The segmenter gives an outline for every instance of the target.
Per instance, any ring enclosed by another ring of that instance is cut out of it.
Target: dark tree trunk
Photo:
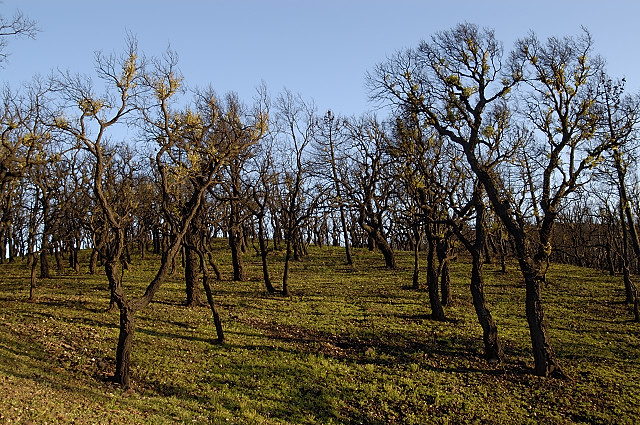
[[[416,234],[416,240],[413,245],[414,267],[412,279],[412,287],[415,291],[420,289],[419,280],[419,256],[420,238],[418,234]]]
[[[99,251],[95,248],[93,248],[91,253],[89,265],[89,273],[93,275],[93,274],[97,274],[97,268],[99,256]]]
[[[450,235],[447,235],[442,238],[439,238],[436,243],[436,248],[439,264],[438,269],[438,273],[440,277],[441,297],[441,302],[444,307],[452,304],[452,296],[450,288],[449,257],[451,249]]]
[[[438,288],[438,280],[437,269],[435,264],[436,250],[436,243],[434,238],[430,236],[427,236],[427,242],[428,246],[427,255],[427,285],[429,296],[430,304],[432,312],[431,317],[433,320],[442,321],[446,320]]]
[[[134,310],[127,306],[120,306],[120,329],[116,354],[116,369],[114,377],[114,381],[119,384],[125,389],[128,389],[130,385],[130,375],[131,355],[133,339],[135,328]]]
[[[481,255],[473,255],[472,272],[470,286],[474,306],[478,320],[483,330],[483,338],[486,358],[490,361],[501,361],[503,357],[503,349],[498,337],[498,332],[496,324],[485,301],[484,290],[484,283],[482,271],[483,264]]]
[[[51,278],[49,259],[48,261],[48,252],[50,248],[49,242],[45,233],[43,236],[41,249],[40,256],[40,278]]]
[[[440,275],[441,297],[441,302],[443,306],[449,306],[453,303],[453,299],[450,287],[450,275],[449,260],[444,260],[440,268]]]
[[[198,253],[202,270],[203,277],[202,281],[208,303],[213,315],[214,323],[215,329],[216,327],[217,341],[219,343],[223,343],[225,338],[220,317],[215,305],[212,292],[209,281],[210,279],[210,274],[204,252],[199,251]]]
[[[622,262],[623,280],[625,285],[626,299],[626,303],[633,303],[634,317],[636,322],[640,322],[640,316],[638,294],[637,288],[631,280],[630,263],[629,236],[633,233],[629,231],[629,227],[625,222],[625,214],[623,208],[620,208],[622,239]]]
[[[185,261],[185,266],[184,270],[186,289],[186,305],[189,307],[195,307],[202,304],[202,298],[199,290],[198,277],[198,272],[200,269],[200,258],[193,248],[189,247],[184,247]]]
[[[485,357],[491,362],[501,362],[504,356],[502,345],[499,339],[497,326],[485,301],[484,288],[482,253],[483,249],[486,245],[487,234],[485,228],[485,206],[481,198],[480,190],[477,187],[474,195],[476,215],[475,226],[475,243],[473,244],[466,242],[466,246],[472,255],[472,271],[470,285],[470,289],[472,296],[474,306],[478,320],[483,330],[483,340],[485,348]]]
[[[390,269],[397,269],[396,264],[394,251],[382,233],[381,226],[377,220],[373,223],[366,223],[364,216],[364,212],[361,212],[358,222],[359,222],[360,226],[367,234],[368,246],[370,250],[375,250],[375,247],[379,249],[383,256],[385,261],[385,266]]]
[[[525,309],[526,316],[529,327],[532,349],[535,365],[535,374],[539,376],[553,377],[551,376],[566,377],[560,367],[554,351],[551,346],[547,329],[547,325],[542,298],[542,291],[544,287],[544,276],[539,275],[538,270],[542,266],[532,266],[526,263],[521,265],[523,272],[526,292]]]
[[[502,345],[499,339],[497,326],[492,316],[485,299],[484,288],[483,270],[484,262],[484,252],[487,247],[487,241],[488,237],[485,226],[485,212],[486,208],[481,198],[481,192],[477,186],[474,191],[474,197],[472,201],[475,208],[476,215],[475,220],[475,240],[472,241],[463,234],[461,226],[455,224],[451,227],[459,239],[465,246],[472,257],[472,267],[470,283],[470,290],[477,319],[483,330],[483,337],[485,356],[490,362],[500,362],[504,357]]]
[[[54,251],[54,257],[56,261],[56,266],[58,271],[63,271],[64,269],[62,254],[62,248],[60,243],[56,241]]]
[[[286,248],[284,264],[283,278],[282,291],[282,296],[290,296],[290,292],[288,283],[288,279],[290,264],[292,253],[292,245],[291,238],[288,238],[286,242]]]
[[[625,180],[626,174],[626,170],[621,152],[616,148],[613,153],[618,179],[618,189],[620,200],[620,208],[621,220],[626,230],[628,244],[630,244],[633,249],[636,259],[640,258],[640,238],[637,232],[627,193]],[[638,266],[640,266],[640,262],[638,262]]]
[[[30,260],[30,286],[29,301],[35,301],[37,297],[36,293],[37,287],[37,272],[36,274],[37,267],[37,263],[38,259],[36,254],[30,252],[29,256]]]
[[[160,229],[156,226],[154,226],[152,230],[152,231],[153,253],[157,255],[161,253],[161,245],[162,247],[161,240]]]
[[[229,245],[231,249],[232,258],[233,274],[233,281],[243,281],[245,278],[244,274],[244,270],[242,250],[242,243],[243,239],[240,231],[237,232],[232,230],[229,233]]]
[[[139,249],[142,261],[143,260],[145,260],[146,256],[146,247],[147,241],[146,236],[141,240],[139,242]]]
[[[207,256],[208,258],[209,264],[214,271],[217,280],[222,280],[222,274],[219,268],[213,258],[213,254],[211,252],[207,252]]]
[[[389,269],[395,270],[397,268],[394,251],[384,237],[378,233],[375,239],[377,245],[383,255],[385,262],[385,266]]]
[[[6,256],[7,238],[7,233],[5,229],[0,230],[0,264],[4,264]],[[0,224],[0,228],[5,226],[7,225],[3,222],[1,226]]]
[[[266,288],[269,293],[273,293],[277,291],[276,290],[271,282],[270,276],[268,268],[268,252],[266,244],[266,238],[264,228],[264,216],[258,216],[258,238],[262,267],[264,281]]]

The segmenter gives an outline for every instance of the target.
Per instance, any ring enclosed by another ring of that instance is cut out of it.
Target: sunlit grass
[[[621,280],[596,271],[565,266],[552,266],[545,295],[553,345],[571,380],[542,379],[531,375],[532,361],[523,305],[524,289],[514,264],[504,276],[494,264],[486,267],[487,295],[508,357],[503,365],[490,365],[482,359],[481,329],[475,317],[468,289],[469,265],[462,259],[452,266],[454,304],[445,309],[449,322],[430,321],[427,293],[405,289],[411,284],[411,253],[399,253],[399,271],[385,270],[379,254],[357,249],[355,267],[346,266],[341,249],[311,247],[310,257],[293,264],[290,280],[293,295],[289,298],[265,293],[258,260],[249,253],[245,257],[249,278],[246,282],[217,281],[216,295],[228,342],[217,346],[211,313],[206,307],[190,309],[183,306],[184,290],[180,269],[160,291],[154,303],[138,314],[133,356],[133,392],[124,392],[107,379],[113,373],[118,320],[117,313],[106,313],[109,301],[105,277],[63,271],[40,283],[37,302],[28,302],[28,273],[23,262],[0,266],[0,423],[241,423],[252,424],[375,423],[635,423],[640,409],[640,328],[624,304]],[[152,276],[157,257],[149,256],[145,262],[137,258],[125,278],[129,292],[139,294]],[[231,275],[230,260],[222,243],[218,260],[227,279]],[[280,255],[271,256],[274,285],[281,277]]]

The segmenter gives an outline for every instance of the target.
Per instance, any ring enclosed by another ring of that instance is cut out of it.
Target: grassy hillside
[[[38,302],[28,302],[28,274],[24,262],[0,265],[0,423],[160,424],[169,423],[303,424],[546,423],[637,423],[640,406],[640,329],[623,303],[622,281],[595,271],[563,266],[552,266],[546,296],[552,340],[570,380],[543,379],[531,375],[532,360],[523,304],[524,290],[514,266],[506,276],[487,266],[487,294],[508,358],[504,364],[490,366],[482,358],[481,328],[477,324],[467,287],[469,267],[462,259],[452,266],[455,305],[445,309],[450,320],[444,323],[430,322],[427,293],[405,289],[411,282],[411,254],[399,254],[400,271],[384,270],[379,254],[356,250],[356,267],[344,266],[342,250],[312,247],[310,259],[294,264],[291,277],[292,298],[265,293],[257,258],[248,255],[249,282],[218,281],[216,292],[228,343],[216,346],[212,317],[207,307],[185,309],[183,285],[178,272],[161,290],[155,302],[138,316],[133,355],[133,389],[125,392],[107,380],[114,368],[118,313],[107,313],[108,295],[105,277],[63,272],[40,282]],[[125,278],[132,292],[139,293],[153,274],[155,257],[144,261],[137,259]],[[271,266],[276,283],[282,265],[274,255]],[[219,261],[228,278],[231,274],[228,258],[222,253]]]

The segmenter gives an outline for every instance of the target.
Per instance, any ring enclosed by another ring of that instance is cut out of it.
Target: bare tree
[[[342,182],[339,176],[338,169],[345,166],[341,146],[345,139],[342,134],[345,124],[345,120],[335,116],[330,110],[321,118],[317,119],[316,124],[318,128],[316,137],[314,137],[318,164],[314,173],[327,180],[333,185],[333,202],[339,211],[340,223],[343,241],[345,247],[346,263],[352,266],[353,260],[349,231],[347,220],[346,202],[343,193]],[[330,163],[330,169],[326,170],[326,163]]]
[[[592,55],[592,41],[587,33],[573,38],[550,38],[545,45],[533,35],[519,41],[508,62],[504,61],[502,47],[491,30],[480,30],[476,25],[462,24],[451,30],[435,34],[429,42],[423,42],[418,49],[399,53],[378,67],[370,77],[373,97],[390,101],[417,114],[439,133],[459,146],[471,169],[483,186],[494,210],[513,239],[526,288],[525,309],[530,331],[536,375],[563,375],[549,339],[542,295],[551,247],[551,236],[560,205],[565,198],[584,183],[597,161],[609,145],[593,138],[598,121],[596,104],[602,61],[598,56]],[[526,193],[522,190],[515,191],[507,171],[518,165],[506,162],[525,141],[536,142],[541,155],[536,156],[539,162],[532,167],[537,174],[539,189],[525,197],[516,200],[515,195]],[[512,123],[509,92],[523,85],[528,87],[520,98],[522,115],[536,130],[539,138],[523,138]],[[537,215],[535,233],[527,231],[530,223],[526,215],[533,210]]]
[[[34,38],[39,31],[36,22],[26,17],[18,10],[10,19],[0,15],[0,64],[4,64],[6,61],[9,54],[5,52],[10,39],[16,37],[25,37]]]
[[[120,311],[120,331],[116,355],[115,381],[127,388],[130,384],[130,358],[135,326],[135,314],[147,306],[170,272],[172,262],[180,250],[186,233],[197,215],[206,193],[215,182],[221,168],[227,160],[246,148],[254,140],[229,140],[220,129],[224,120],[237,117],[225,115],[214,95],[202,95],[197,98],[195,105],[181,110],[172,108],[183,81],[176,69],[177,61],[172,51],[145,68],[138,56],[136,42],[131,40],[123,57],[97,55],[98,76],[105,82],[107,91],[103,97],[96,95],[90,80],[65,75],[60,80],[60,89],[67,101],[69,113],[56,119],[57,126],[76,140],[93,160],[93,191],[109,234],[108,240],[103,245],[102,254],[112,295]],[[132,297],[123,286],[120,260],[125,250],[125,229],[129,225],[130,215],[116,209],[112,188],[106,185],[104,180],[109,162],[108,153],[107,131],[136,111],[140,111],[146,137],[157,145],[153,161],[154,173],[159,182],[160,192],[159,202],[165,219],[171,227],[170,240],[154,277],[140,296]],[[263,134],[265,118],[261,116],[254,127],[255,135]],[[138,97],[141,91],[145,92],[145,97]]]
[[[313,106],[306,103],[298,96],[286,90],[276,99],[277,120],[278,128],[283,144],[280,168],[277,176],[278,180],[277,196],[279,196],[280,218],[283,225],[286,245],[283,278],[282,295],[290,296],[289,279],[290,262],[295,249],[299,249],[301,242],[301,227],[312,215],[319,204],[323,190],[317,191],[311,179],[311,165],[307,157],[307,150],[313,138],[315,110]]]
[[[355,211],[358,225],[364,230],[367,235],[370,249],[378,248],[383,255],[386,267],[392,269],[397,268],[393,248],[388,239],[388,230],[391,224],[389,217],[390,211],[394,207],[395,199],[394,193],[395,187],[393,180],[388,173],[390,169],[390,158],[387,154],[387,149],[389,142],[389,130],[374,117],[363,117],[349,123],[347,131],[351,147],[348,154],[348,164],[339,172],[342,185],[344,191],[345,201],[349,203],[349,208]]]

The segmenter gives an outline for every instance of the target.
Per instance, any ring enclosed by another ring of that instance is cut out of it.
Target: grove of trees
[[[456,301],[449,290],[449,264],[461,255],[471,259],[470,289],[489,362],[500,362],[504,355],[499,336],[499,318],[493,317],[484,289],[483,264],[499,260],[507,273],[507,257],[515,258],[527,292],[522,304],[527,319],[536,376],[566,376],[556,357],[544,306],[545,278],[550,262],[571,263],[621,275],[627,300],[640,321],[638,291],[633,279],[640,273],[640,251],[637,167],[640,96],[625,92],[625,80],[607,74],[604,59],[595,53],[589,32],[541,40],[532,33],[519,40],[508,52],[492,31],[467,23],[436,33],[413,48],[397,51],[365,75],[372,101],[379,103],[389,116],[343,117],[331,111],[318,111],[312,102],[286,90],[273,97],[263,86],[247,104],[234,93],[219,95],[213,88],[191,89],[180,73],[176,53],[169,50],[161,57],[146,57],[132,38],[120,55],[96,55],[95,76],[77,75],[71,70],[36,79],[24,87],[1,90],[0,117],[0,262],[24,260],[31,273],[30,299],[37,300],[38,279],[47,278],[54,267],[98,273],[100,264],[109,282],[112,305],[121,315],[115,381],[130,386],[129,366],[136,314],[147,306],[182,257],[185,265],[185,303],[202,304],[201,287],[213,315],[220,342],[225,338],[215,302],[215,283],[223,278],[211,252],[213,238],[226,237],[233,261],[233,280],[244,280],[243,255],[259,255],[263,262],[264,291],[289,296],[296,288],[288,273],[290,261],[304,260],[309,244],[344,246],[345,266],[354,265],[353,247],[379,250],[381,266],[395,269],[395,250],[413,250],[416,260],[412,289],[428,291],[432,321],[447,320],[447,306]],[[160,254],[159,266],[143,294],[129,291],[124,270],[132,266],[131,252]],[[0,21],[0,36],[35,34],[35,25],[20,15],[13,21]],[[271,279],[269,256],[283,251],[285,260],[281,283]],[[90,264],[79,264],[79,249],[92,249]]]

